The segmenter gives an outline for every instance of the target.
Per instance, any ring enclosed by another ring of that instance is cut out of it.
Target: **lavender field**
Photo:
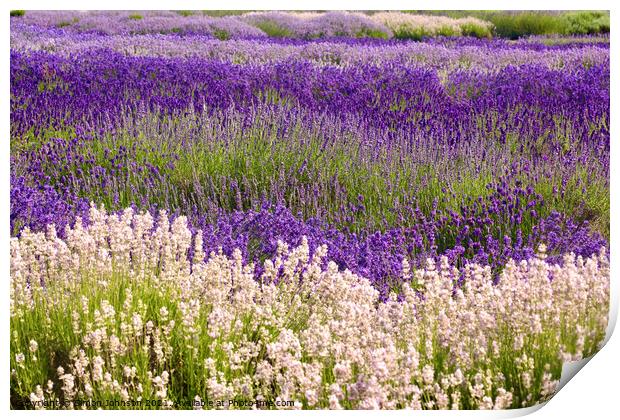
[[[309,13],[260,12],[223,15],[169,12],[26,12],[11,16],[11,344],[11,408],[117,408],[503,409],[527,407],[549,400],[557,389],[563,362],[594,355],[606,334],[609,306],[610,53],[608,35],[499,38],[493,23],[472,17],[425,16],[392,12],[370,14],[347,12]]]

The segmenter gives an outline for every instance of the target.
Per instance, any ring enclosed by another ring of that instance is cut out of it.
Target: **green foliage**
[[[495,27],[494,34],[500,37],[512,39],[533,35],[548,35],[552,34],[565,35],[578,35],[604,33],[608,33],[610,29],[610,19],[608,11],[577,11],[573,12],[557,11],[509,11],[477,10],[421,11],[404,11],[408,13],[445,16],[453,18],[473,17],[491,22]],[[466,27],[461,26],[464,35],[486,37],[491,35],[487,28],[473,28],[466,24]]]
[[[488,38],[492,37],[492,32],[490,28],[484,25],[477,24],[474,22],[457,22],[458,27],[449,25],[444,25],[436,29],[428,27],[403,24],[393,28],[394,38],[401,39],[422,40],[423,38],[435,36],[455,37],[460,35],[481,38]]]
[[[559,15],[540,12],[527,12],[511,13],[500,12],[489,15],[488,20],[494,24],[496,34],[501,37],[513,39],[529,35],[539,35],[563,33],[563,18]]]
[[[50,125],[49,127],[43,127],[36,132],[34,127],[31,128],[26,132],[17,137],[18,136],[11,135],[10,150],[13,155],[17,155],[22,152],[39,149],[44,144],[55,138],[69,139],[76,137],[76,132],[74,128],[68,126],[58,129]]]
[[[478,38],[492,38],[492,31],[489,27],[481,25],[476,24],[472,22],[467,22],[459,24],[463,36],[470,36]]]
[[[129,19],[134,20],[139,20],[143,19],[143,16],[139,14],[132,14],[128,16]]]
[[[567,13],[564,17],[565,21],[565,26],[564,33],[574,35],[586,34],[609,33],[610,29],[610,18],[609,13],[593,11],[582,11],[580,12]]]
[[[237,16],[250,12],[249,10],[203,10],[202,13],[207,16],[214,17],[235,16]]]
[[[254,25],[271,37],[292,37],[292,32],[286,28],[280,26],[275,22],[271,20],[266,20],[259,22]]]
[[[378,29],[374,29],[365,27],[359,31],[357,32],[356,37],[361,38],[371,38],[388,39],[389,35],[386,33]]]
[[[230,35],[227,31],[223,29],[216,28],[214,29],[213,30],[213,35],[218,39],[224,41],[230,39]]]
[[[393,30],[394,38],[399,39],[407,39],[419,41],[426,37],[430,36],[432,34],[427,31],[422,27],[415,27],[406,25],[402,25]]]
[[[444,25],[439,28],[436,34],[436,35],[450,37],[459,36],[460,34],[458,30],[448,25]]]
[[[176,13],[182,16],[186,17],[194,15],[196,13],[195,11],[187,10],[177,10]]]
[[[13,17],[20,17],[25,15],[25,10],[11,10],[10,12],[10,16]]]

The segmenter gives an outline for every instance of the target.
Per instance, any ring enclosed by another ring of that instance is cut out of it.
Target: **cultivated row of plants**
[[[421,14],[447,16],[453,18],[474,17],[491,23],[494,27],[494,33],[500,37],[514,39],[526,36],[535,35],[588,35],[610,33],[610,11],[595,11],[591,10],[571,11],[494,11],[469,10],[465,11],[412,11]]]
[[[101,49],[112,50],[127,56],[170,57],[195,57],[234,64],[263,64],[280,62],[307,61],[322,66],[353,67],[371,64],[380,65],[394,61],[411,66],[420,66],[437,70],[439,75],[458,69],[475,69],[482,72],[496,72],[508,66],[520,66],[525,64],[540,65],[555,69],[573,69],[607,63],[609,55],[609,37],[532,37],[514,41],[465,37],[457,38],[436,38],[422,42],[407,42],[400,40],[376,40],[353,38],[344,38],[306,42],[288,38],[235,39],[224,42],[205,35],[188,34],[181,37],[173,34],[151,35],[111,35],[75,32],[68,32],[60,29],[29,25],[14,21],[11,25],[11,48],[15,51],[45,51],[64,56]]]
[[[546,263],[543,245],[536,257],[520,264],[510,261],[497,282],[488,267],[470,265],[459,271],[443,257],[439,265],[428,259],[426,268],[412,271],[407,260],[403,261],[401,300],[394,293],[384,302],[368,280],[325,261],[326,247],[322,245],[311,257],[306,238],[294,249],[279,241],[275,259],[264,260],[262,274],[256,278],[253,265],[244,265],[239,250],[229,258],[221,252],[197,252],[188,260],[189,248],[202,249],[201,231],[193,236],[182,216],[170,223],[164,211],[157,217],[129,209],[116,216],[92,206],[88,228],[78,221],[62,241],[52,226],[45,232],[24,231],[11,241],[11,396],[15,408],[98,408],[108,401],[126,402],[128,408],[203,408],[202,401],[225,401],[221,408],[235,407],[234,402],[293,402],[285,408],[428,409],[501,409],[525,407],[548,400],[556,392],[563,363],[593,354],[605,333],[609,308],[609,264],[604,251],[587,259],[566,254],[562,267]]]
[[[104,12],[38,11],[16,11],[10,12],[13,19],[27,24],[66,29],[72,31],[114,34],[155,34],[166,33],[207,35],[223,40],[234,38],[257,38],[264,37],[310,39],[339,37],[362,38],[388,38],[420,40],[424,38],[443,36],[451,37],[468,36],[479,38],[489,38],[495,36],[514,39],[524,36],[557,34],[566,35],[580,35],[609,33],[609,12],[588,11],[565,13],[535,12],[485,12],[481,11],[453,12],[437,12],[404,13],[396,11],[386,12],[255,12],[218,14],[186,11]]]

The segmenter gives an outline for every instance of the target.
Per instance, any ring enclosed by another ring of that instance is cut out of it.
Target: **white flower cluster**
[[[81,399],[161,400],[163,408],[174,408],[180,399],[196,401],[241,398],[253,400],[296,401],[295,407],[313,408],[414,409],[499,409],[532,405],[551,397],[557,386],[562,362],[595,353],[607,327],[609,300],[609,263],[604,251],[588,259],[567,255],[562,266],[548,264],[542,255],[530,261],[508,263],[495,285],[490,268],[471,265],[459,271],[442,260],[438,267],[430,259],[425,269],[414,270],[405,262],[401,295],[382,302],[369,281],[348,271],[340,271],[334,262],[323,263],[327,250],[322,246],[310,257],[307,242],[291,250],[281,242],[276,258],[265,261],[262,277],[256,279],[254,265],[244,265],[239,250],[230,258],[220,252],[207,257],[198,252],[191,262],[187,257],[192,242],[202,248],[201,233],[193,238],[182,216],[171,223],[163,211],[156,223],[149,213],[136,214],[129,208],[120,217],[92,207],[88,228],[78,222],[61,241],[51,226],[45,234],[24,230],[21,237],[11,239],[11,318],[12,392],[21,392],[33,402]],[[56,368],[56,377],[46,378]],[[63,349],[71,349],[63,360]]]
[[[421,36],[436,36],[438,35],[451,36],[472,35],[467,31],[475,28],[483,33],[488,33],[489,38],[494,27],[492,23],[472,17],[460,18],[456,19],[444,16],[438,16],[420,15],[395,12],[381,12],[373,15],[372,18],[375,22],[383,24],[393,31],[396,36],[401,36],[411,34],[418,34]]]

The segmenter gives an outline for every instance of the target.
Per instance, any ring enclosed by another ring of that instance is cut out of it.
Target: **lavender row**
[[[199,12],[176,13],[171,11],[86,11],[82,12],[68,11],[28,11],[22,16],[15,16],[12,21],[50,28],[65,28],[70,31],[81,33],[116,34],[145,34],[156,33],[197,34],[219,39],[264,37],[268,36],[301,39],[309,39],[339,37],[362,38],[416,38],[441,35],[472,35],[480,37],[492,37],[493,24],[474,18],[454,19],[443,17],[403,14],[399,12],[381,13],[373,15],[357,12],[333,11],[324,13],[304,12],[251,12],[234,16],[212,17]]]
[[[228,16],[217,18],[202,15],[190,16],[182,16],[174,12],[158,11],[144,11],[140,12],[118,11],[27,11],[23,16],[11,18],[11,24],[24,24],[53,29],[60,28],[70,32],[93,34],[115,34],[182,33],[191,33],[203,35],[215,39],[217,35],[235,38],[250,38],[265,37],[266,35],[263,31],[233,16]]]
[[[517,223],[521,217],[511,214],[512,227],[518,232],[514,241],[509,235],[496,239],[493,234],[506,227],[489,218],[491,212],[484,213],[474,206],[466,211],[477,213],[474,219],[467,219],[453,212],[434,213],[431,219],[424,217],[417,208],[419,227],[408,229],[391,229],[385,232],[378,231],[371,234],[347,234],[317,219],[303,220],[281,205],[274,206],[267,204],[258,211],[251,210],[229,214],[221,213],[215,223],[206,222],[204,215],[193,215],[190,220],[192,232],[203,231],[205,245],[203,249],[206,253],[222,251],[229,256],[236,249],[241,250],[244,261],[259,262],[276,255],[279,240],[297,246],[303,236],[308,238],[311,254],[322,245],[328,245],[328,258],[340,267],[369,278],[384,300],[393,290],[399,290],[400,285],[397,281],[402,270],[402,258],[411,258],[413,266],[420,266],[429,258],[437,258],[445,254],[453,264],[460,266],[470,263],[490,265],[496,274],[509,259],[521,260],[533,258],[537,245],[549,242],[550,262],[560,263],[564,252],[571,252],[583,256],[593,256],[608,243],[598,234],[592,232],[587,223],[576,224],[572,219],[556,212],[536,223],[531,234],[524,237]],[[72,226],[77,216],[88,222],[89,203],[84,199],[76,198],[74,202],[67,202],[48,185],[40,189],[24,186],[24,178],[11,178],[11,223],[19,221],[36,230],[42,230],[49,222],[61,226]],[[437,238],[442,238],[461,223],[455,247],[441,249],[436,245]],[[507,210],[496,206],[505,200],[497,193],[491,203],[495,210]],[[479,225],[470,225],[470,221],[487,223],[483,231]],[[517,194],[516,201],[523,196]]]
[[[510,117],[518,121],[532,119],[532,113],[539,114],[533,123],[550,124],[554,114],[586,127],[592,122],[609,119],[609,62],[566,70],[556,70],[540,65],[509,66],[495,73],[489,74],[472,69],[441,72],[429,67],[412,67],[397,61],[343,68],[318,67],[309,62],[297,61],[258,65],[240,65],[195,57],[184,59],[141,57],[128,57],[106,50],[98,50],[65,57],[41,52],[11,52],[11,104],[13,134],[20,134],[32,128],[60,125],[92,127],[104,123],[114,126],[120,115],[129,110],[160,110],[171,113],[192,109],[197,112],[231,108],[250,111],[257,102],[338,114],[355,114],[377,127],[388,130],[398,127],[417,127],[431,134],[436,129],[448,128],[454,131],[456,143],[462,126],[468,127],[476,122],[477,116],[492,111],[501,112],[500,119]]]
[[[595,149],[588,141],[564,153],[557,151],[534,158],[537,138],[522,137],[521,151],[497,139],[483,137],[488,127],[482,127],[466,144],[450,145],[449,131],[435,141],[411,141],[406,130],[382,139],[378,130],[364,130],[356,119],[347,124],[326,116],[311,124],[303,115],[293,118],[288,110],[267,108],[257,112],[249,122],[246,114],[227,110],[218,116],[190,115],[168,118],[156,112],[123,121],[114,134],[96,138],[79,132],[80,140],[51,139],[37,147],[17,153],[12,165],[11,222],[14,233],[26,225],[38,231],[55,222],[61,235],[76,216],[86,217],[90,199],[114,210],[130,205],[155,212],[160,208],[189,216],[192,229],[201,229],[205,235],[206,251],[241,249],[247,262],[273,257],[279,239],[295,245],[302,235],[308,236],[311,248],[328,243],[330,260],[370,279],[386,296],[400,272],[403,256],[418,264],[427,258],[445,255],[457,266],[471,262],[490,264],[497,272],[508,259],[530,258],[540,242],[548,244],[552,258],[569,251],[589,257],[607,242],[589,227],[593,209],[582,200],[598,201],[608,190],[608,148]],[[342,154],[348,156],[346,165],[333,165]],[[553,209],[577,218],[572,220]],[[573,201],[575,207],[561,207]]]
[[[110,49],[124,55],[139,56],[180,57],[197,57],[242,64],[260,64],[290,61],[307,61],[320,65],[343,66],[354,66],[372,63],[378,64],[394,61],[405,64],[429,67],[446,70],[475,68],[480,71],[494,72],[509,65],[537,64],[557,69],[572,68],[609,63],[609,40],[563,38],[564,42],[558,45],[546,45],[543,38],[524,39],[518,42],[466,38],[438,38],[424,43],[371,39],[340,38],[310,42],[286,38],[238,39],[221,41],[205,35],[148,34],[144,35],[109,35],[93,33],[77,33],[61,28],[45,28],[12,21],[11,28],[11,48],[16,51],[42,50],[67,56],[94,49]]]

